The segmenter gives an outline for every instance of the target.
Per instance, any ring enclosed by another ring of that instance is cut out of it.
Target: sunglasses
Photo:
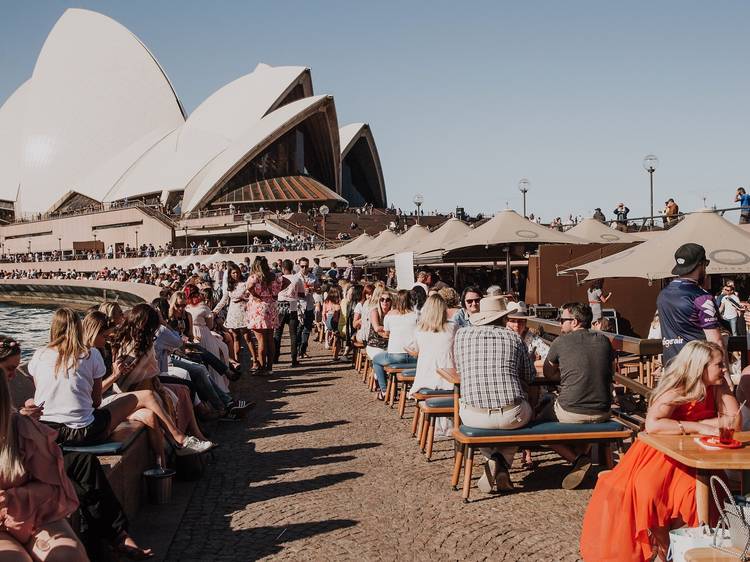
[[[388,298],[382,298],[381,297],[380,302],[392,302],[392,299]]]
[[[467,299],[465,300],[466,304],[479,304],[481,299],[477,298],[478,299]]]
[[[574,318],[567,318],[561,317],[558,319],[561,324],[568,321],[572,321],[576,319]]]

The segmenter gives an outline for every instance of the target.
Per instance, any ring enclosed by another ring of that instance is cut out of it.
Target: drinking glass
[[[735,425],[737,414],[719,414],[719,440],[721,444],[731,444],[734,440]]]

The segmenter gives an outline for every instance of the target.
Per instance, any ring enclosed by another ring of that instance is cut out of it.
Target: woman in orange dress
[[[695,503],[695,469],[687,467],[637,439],[613,471],[600,475],[584,518],[580,547],[585,562],[615,561],[630,562],[650,560],[666,560],[670,529],[687,525],[694,527],[698,525]],[[738,405],[725,380],[724,353],[717,344],[701,341],[694,341],[687,344],[666,368],[650,398],[645,431],[655,434],[681,434],[718,435],[718,412],[733,415],[739,411]]]

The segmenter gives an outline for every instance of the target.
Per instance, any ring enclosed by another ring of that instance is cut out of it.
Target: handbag
[[[367,346],[373,347],[381,349],[387,349],[388,345],[388,339],[384,337],[377,333],[377,332],[371,324],[369,333],[367,339]]]
[[[744,497],[737,498],[741,501],[739,505],[722,479],[712,474],[710,481],[710,485],[712,496],[720,516],[719,523],[716,533],[718,535],[720,530],[728,530],[731,546],[742,551],[738,559],[744,562],[750,560],[750,506]],[[723,490],[727,498],[722,506],[719,500],[717,490],[717,483]],[[737,556],[737,553],[726,549],[726,545],[715,545],[711,545],[723,552]]]

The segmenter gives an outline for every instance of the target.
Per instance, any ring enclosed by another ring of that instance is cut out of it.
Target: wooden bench
[[[398,375],[402,375],[402,382],[413,382],[414,378],[414,373],[417,366],[413,363],[405,363],[401,364],[395,364],[384,367],[387,379],[386,395],[385,402],[387,405],[394,406],[399,383],[398,378],[397,380]]]
[[[463,425],[454,429],[453,436],[460,446],[456,456],[450,485],[456,490],[462,467],[464,467],[463,498],[465,503],[469,501],[474,455],[475,449],[479,447],[496,447],[510,445],[524,447],[566,443],[594,443],[599,445],[600,457],[599,462],[611,468],[613,464],[611,444],[632,437],[632,431],[624,427],[617,421],[611,421],[600,423],[573,424],[556,422],[540,422],[534,421],[525,427],[513,430],[494,430],[470,427]]]

